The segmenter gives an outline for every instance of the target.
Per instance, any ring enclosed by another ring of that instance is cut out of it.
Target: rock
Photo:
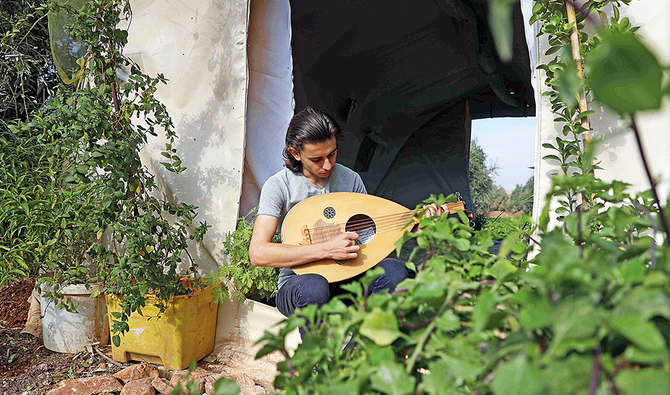
[[[155,377],[148,377],[140,379],[128,381],[123,388],[120,393],[120,395],[156,395],[156,391],[152,383]]]
[[[161,394],[167,394],[171,392],[174,388],[174,387],[170,385],[169,381],[167,379],[160,377],[158,377],[153,379],[151,383],[154,388]]]
[[[120,380],[124,383],[126,383],[132,380],[136,380],[146,378],[152,378],[159,377],[159,372],[157,367],[153,365],[143,364],[135,364],[137,365],[132,365],[114,374],[114,377]]]
[[[86,395],[97,394],[107,392],[116,392],[121,391],[123,387],[117,379],[110,375],[104,375],[95,377],[76,379],[65,380],[58,383],[56,387],[49,391],[46,395],[70,395],[74,394],[81,395]]]
[[[172,377],[172,373],[163,366],[158,366],[159,377],[162,378],[166,379],[169,381]]]
[[[175,372],[172,376],[169,382],[169,383],[172,387],[176,387],[178,383],[183,383],[182,386],[186,383],[188,374],[188,372],[184,371],[178,371],[180,372]]]
[[[205,379],[205,393],[212,394],[214,393],[214,385],[218,379],[224,377],[223,374],[214,374],[207,376]]]
[[[255,395],[260,394],[266,392],[264,388],[260,386],[256,385],[253,379],[244,373],[235,378],[242,394],[249,395]]]
[[[196,370],[189,376],[187,371],[182,371],[174,373],[170,381],[170,385],[176,388],[178,384],[181,384],[182,389],[185,389],[187,384],[189,380],[197,383],[196,387],[202,392],[205,392],[205,377],[209,374],[204,371],[200,371]]]

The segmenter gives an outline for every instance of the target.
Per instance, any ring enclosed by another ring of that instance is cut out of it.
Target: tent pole
[[[570,37],[572,53],[572,56],[576,63],[578,75],[580,79],[584,79],[583,70],[583,63],[579,43],[579,31],[577,27],[576,16],[574,7],[570,2],[565,1],[568,21],[573,25],[570,31]],[[580,134],[583,139],[585,149],[591,144],[591,138],[589,117],[587,116],[581,118],[581,125],[585,130]],[[585,89],[584,88],[580,94],[579,107],[580,113],[588,110],[588,106],[587,102]],[[582,204],[588,208],[588,201],[585,195],[582,195]],[[591,159],[591,165],[593,165],[593,159]],[[593,169],[589,173],[594,174]]]
[[[580,79],[584,79],[583,70],[583,63],[580,51],[579,40],[579,32],[577,27],[575,10],[571,3],[566,1],[567,18],[569,23],[573,24],[570,33],[572,56],[575,61],[577,66],[578,76]],[[581,134],[587,147],[590,144],[591,140],[589,117],[582,117],[581,123],[585,130]],[[585,89],[580,93],[579,108],[580,112],[584,112],[588,110],[588,107]]]

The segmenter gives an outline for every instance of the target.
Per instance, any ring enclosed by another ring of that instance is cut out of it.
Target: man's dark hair
[[[300,153],[304,143],[310,143],[312,144],[324,142],[334,137],[339,138],[341,135],[341,130],[338,124],[331,116],[316,108],[310,107],[306,107],[305,109],[294,115],[289,124],[285,140],[285,147],[283,151],[283,156],[285,160],[285,166],[290,170],[294,172],[298,172],[302,171],[302,163],[294,158],[288,150],[290,146]]]

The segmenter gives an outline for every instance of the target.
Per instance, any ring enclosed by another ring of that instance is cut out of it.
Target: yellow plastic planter
[[[142,310],[143,315],[134,312],[129,319],[130,331],[123,335],[119,347],[112,345],[112,355],[114,360],[121,362],[126,362],[130,360],[147,362],[164,365],[169,370],[179,370],[187,368],[192,360],[199,360],[212,352],[214,348],[218,307],[212,300],[212,286],[198,291],[192,295],[177,296],[165,312],[158,318],[159,309],[154,306],[156,298],[152,296],[147,296],[146,305]],[[119,296],[107,294],[106,298],[108,313],[120,312]],[[110,328],[112,325],[112,317],[109,313]]]

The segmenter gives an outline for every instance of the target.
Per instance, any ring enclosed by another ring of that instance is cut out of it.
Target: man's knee
[[[304,307],[311,304],[321,305],[327,303],[330,299],[329,283],[323,276],[315,274],[306,274],[299,277],[303,277],[296,287],[296,291],[298,298],[298,303],[299,307]]]
[[[309,305],[314,304],[319,306],[328,302],[330,298],[330,294],[328,281],[322,276],[315,274],[307,274],[292,277],[282,286],[277,295],[276,300],[277,307],[284,316],[292,315],[296,309],[303,308]]]
[[[377,278],[371,285],[375,288],[370,290],[373,292],[378,292],[383,289],[387,289],[391,292],[393,292],[398,284],[407,278],[407,270],[403,261],[393,258],[388,258],[381,261],[377,266],[384,269],[384,273]]]

